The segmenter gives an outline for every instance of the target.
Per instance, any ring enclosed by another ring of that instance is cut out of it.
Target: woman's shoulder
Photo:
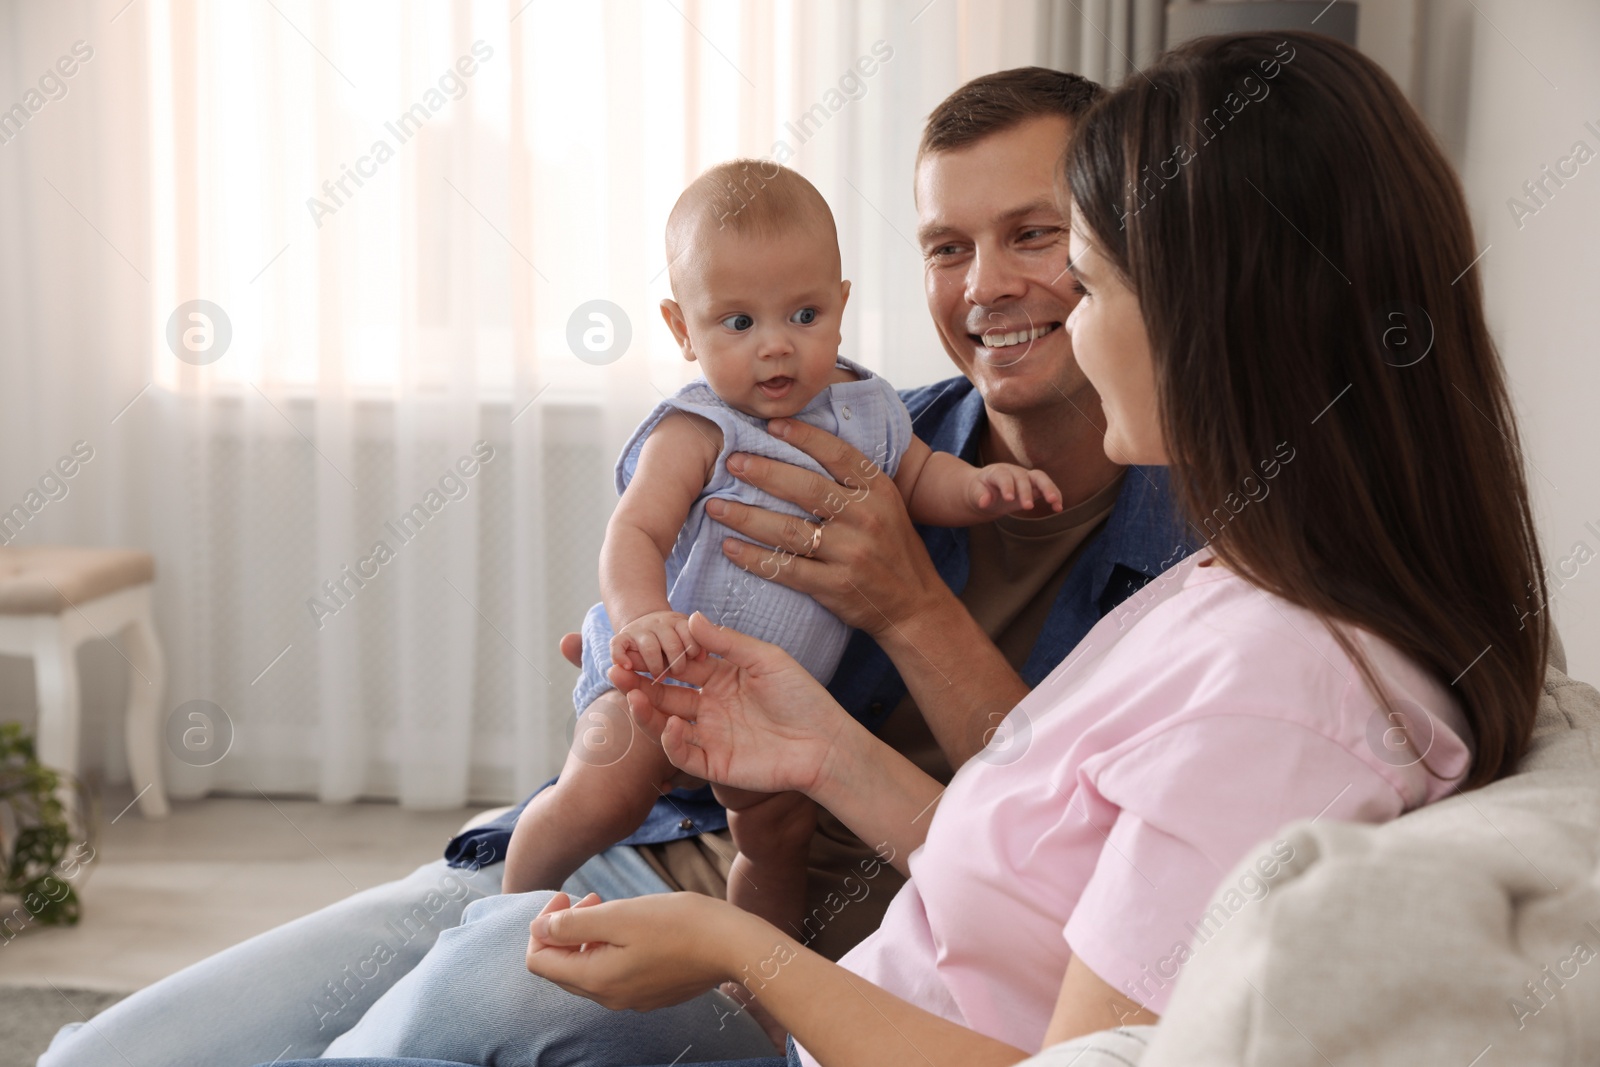
[[[1454,702],[1446,687],[1420,664],[1374,632],[1328,618],[1250,581],[1214,558],[1208,565],[1203,557],[1183,579],[1182,595],[1170,599],[1166,606],[1172,618],[1164,620],[1166,628],[1183,628],[1192,653],[1231,667],[1233,673],[1265,679],[1288,673],[1299,679],[1327,676],[1349,683],[1357,674],[1351,648],[1361,651],[1379,680],[1426,690],[1429,697]]]
[[[1446,683],[1413,658],[1372,632],[1325,619],[1308,609],[1253,584],[1216,560],[1207,565],[1196,565],[1180,578],[1182,588],[1150,609],[1129,635],[1134,641],[1121,658],[1124,669],[1142,661],[1144,672],[1153,672],[1178,710],[1152,725],[1151,735],[1174,729],[1190,732],[1221,719],[1272,719],[1340,746],[1401,789],[1411,803],[1423,802],[1416,790],[1432,790],[1409,769],[1424,766],[1432,776],[1452,781],[1470,762],[1471,735],[1459,704]],[[1351,650],[1359,650],[1383,695],[1376,693]]]
[[[1330,623],[1318,614],[1250,581],[1226,565],[1208,546],[1156,578],[1150,585],[1169,583],[1177,587],[1141,612],[1131,597],[1136,624],[1127,636],[1139,645],[1160,644],[1172,653],[1175,666],[1210,665],[1227,668],[1230,675],[1253,676],[1261,680],[1288,669],[1301,679],[1327,674],[1344,678],[1347,656]],[[1386,643],[1361,631],[1353,631],[1387,649]],[[1391,657],[1384,656],[1385,666],[1398,666]]]

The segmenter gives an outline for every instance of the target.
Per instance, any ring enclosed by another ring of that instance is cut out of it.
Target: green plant
[[[33,738],[18,723],[0,724],[0,817],[0,864],[3,868],[0,896],[18,896],[33,921],[43,925],[76,925],[80,916],[80,901],[72,886],[56,873],[76,835],[59,794],[64,775],[38,762]]]

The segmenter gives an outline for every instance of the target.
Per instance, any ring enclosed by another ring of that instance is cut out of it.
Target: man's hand
[[[768,431],[812,456],[832,476],[831,480],[800,467],[740,452],[728,458],[728,470],[740,479],[801,507],[820,521],[811,522],[744,504],[714,499],[707,503],[707,513],[744,537],[724,539],[724,555],[741,568],[811,596],[849,625],[877,635],[924,611],[937,601],[954,599],[938,575],[891,479],[872,461],[838,437],[802,422],[779,418],[768,423]]]
[[[559,649],[562,655],[572,666],[581,669],[583,665],[582,658],[582,639],[580,634],[576,632],[566,632],[559,641]]]

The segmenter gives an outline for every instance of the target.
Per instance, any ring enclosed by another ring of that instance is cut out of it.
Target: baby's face
[[[685,358],[698,361],[706,380],[719,397],[738,410],[766,420],[795,414],[829,385],[841,341],[840,326],[850,284],[840,280],[838,250],[830,234],[795,232],[769,238],[717,231],[698,240],[674,273]],[[676,334],[680,329],[669,308],[666,318]]]

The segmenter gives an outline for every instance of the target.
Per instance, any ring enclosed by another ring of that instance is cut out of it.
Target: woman
[[[1209,896],[1227,870],[1289,819],[1323,817],[1376,822],[1510,772],[1528,742],[1548,639],[1542,616],[1543,573],[1502,369],[1484,321],[1472,236],[1459,184],[1429,132],[1386,74],[1351,48],[1312,34],[1263,34],[1192,41],[1136,76],[1084,118],[1064,166],[1073,206],[1069,265],[1083,295],[1067,323],[1079,363],[1105,401],[1108,455],[1125,464],[1168,464],[1188,517],[1209,543],[1114,612],[1008,717],[1009,749],[992,748],[962,767],[946,792],[865,731],[781,651],[695,618],[696,638],[714,655],[682,666],[683,689],[615,671],[636,715],[683,771],[748,790],[802,790],[911,873],[878,932],[835,966],[756,918],[710,898],[681,893],[605,903],[554,896],[531,925],[527,968],[611,1008],[647,1009],[681,1002],[724,981],[742,981],[814,1064],[1006,1064],[1086,1032],[1159,1017]]]

